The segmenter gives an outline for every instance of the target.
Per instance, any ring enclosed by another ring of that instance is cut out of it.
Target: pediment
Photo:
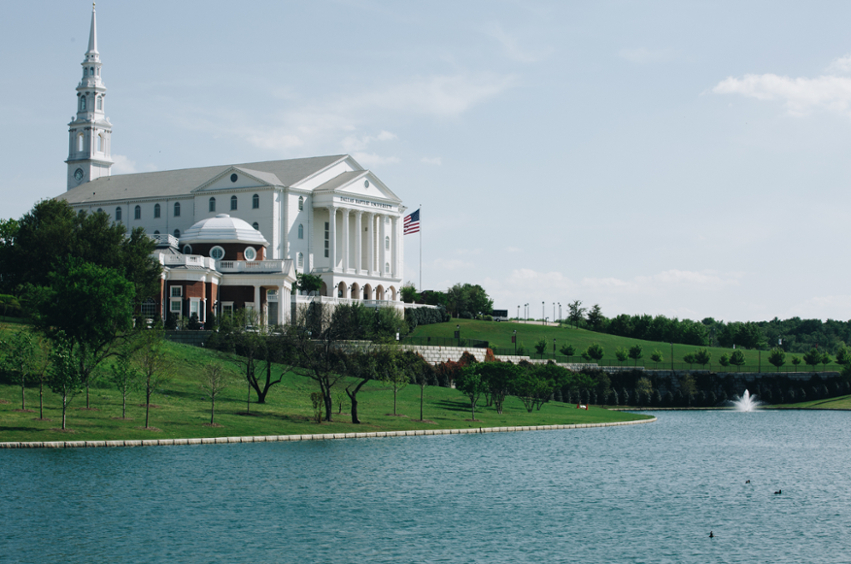
[[[202,192],[208,192],[245,189],[261,187],[269,187],[280,186],[281,182],[274,174],[266,172],[254,170],[236,166],[231,166],[226,169],[192,191],[193,193]]]
[[[316,198],[332,196],[336,198],[345,197],[366,201],[374,201],[386,203],[398,204],[402,201],[379,179],[372,172],[368,171],[354,171],[341,174],[317,188],[314,192]]]

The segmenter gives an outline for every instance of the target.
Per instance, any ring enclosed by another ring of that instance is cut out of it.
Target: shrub
[[[425,325],[446,322],[451,318],[442,305],[436,309],[428,308],[410,308],[405,310],[404,318],[412,330],[419,325]]]

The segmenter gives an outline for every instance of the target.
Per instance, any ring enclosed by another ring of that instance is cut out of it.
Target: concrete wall
[[[178,343],[201,347],[203,347],[207,339],[212,333],[212,331],[165,331],[165,338],[170,341]]]

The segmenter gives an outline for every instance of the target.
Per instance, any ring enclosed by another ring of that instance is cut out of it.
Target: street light
[[[542,301],[542,319],[544,320],[544,324],[546,325],[545,308],[545,303],[546,302]]]
[[[514,354],[516,357],[517,352],[517,348],[516,335],[517,331],[515,330],[514,329],[512,337],[512,341],[514,344]]]
[[[554,359],[555,361],[556,349],[556,338],[553,338],[553,351]]]
[[[517,308],[517,319],[519,322],[520,316],[520,305],[518,305]]]
[[[555,313],[556,313],[555,310],[556,303],[554,301],[553,304],[553,317],[554,321],[556,320]]]

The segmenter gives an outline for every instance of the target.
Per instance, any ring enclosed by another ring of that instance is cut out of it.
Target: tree
[[[625,362],[629,356],[628,352],[625,348],[621,347],[620,347],[616,349],[615,354],[616,357],[619,362]]]
[[[507,395],[512,391],[514,384],[518,377],[522,369],[518,366],[509,362],[488,362],[476,364],[477,369],[483,378],[489,394],[498,414],[502,414],[504,401]]]
[[[604,350],[602,346],[597,343],[593,343],[587,347],[585,352],[589,358],[599,362],[603,358],[604,354]]]
[[[344,389],[351,402],[351,420],[353,424],[361,424],[358,413],[358,401],[357,396],[360,390],[369,382],[378,379],[377,365],[379,361],[377,353],[369,348],[362,348],[358,349],[343,350],[338,358],[346,375],[355,380]]]
[[[322,280],[321,276],[309,274],[310,273],[301,272],[303,273],[297,273],[296,289],[305,293],[308,295],[312,295],[320,290],[322,286]]]
[[[164,334],[161,329],[156,328],[140,332],[135,343],[136,349],[134,355],[136,364],[141,370],[145,395],[145,429],[151,429],[149,416],[152,395],[158,391],[170,378],[174,368],[171,358],[166,352],[165,347]]]
[[[738,369],[745,364],[746,360],[744,354],[740,349],[736,349],[731,353],[729,361],[731,365],[736,366]]]
[[[331,322],[330,316],[322,304],[312,303],[309,307],[301,308],[296,311],[295,323],[289,331],[293,339],[294,353],[303,375],[315,381],[319,386],[322,401],[325,407],[325,421],[333,421],[333,391],[335,386],[345,378],[345,371],[337,342],[338,331]]]
[[[786,354],[784,350],[778,347],[774,347],[770,352],[768,358],[768,362],[776,367],[778,372],[779,372],[780,367],[784,365],[786,361]]]
[[[586,309],[581,307],[582,303],[579,299],[567,305],[569,313],[568,318],[574,325],[578,329],[579,322],[583,320]]]
[[[636,392],[645,398],[649,398],[653,393],[653,389],[651,381],[646,377],[641,377],[636,384]]]
[[[692,353],[686,353],[683,358],[684,362],[688,363],[689,365],[690,370],[695,362],[695,355]]]
[[[417,292],[413,283],[409,282],[400,288],[400,292],[403,303],[415,303],[419,301],[421,295]]]
[[[791,361],[793,365],[797,368],[801,363],[801,358],[797,356],[793,355]]]
[[[199,384],[203,392],[211,401],[211,414],[210,425],[214,426],[215,404],[216,397],[230,385],[232,379],[230,374],[220,363],[210,362],[205,367],[201,375]]]
[[[638,360],[642,358],[642,347],[636,343],[635,345],[631,346],[629,350],[629,357],[635,361],[635,365],[637,366]]]
[[[532,412],[535,406],[538,405],[542,397],[547,397],[552,393],[553,387],[543,376],[539,371],[531,367],[521,368],[513,383],[513,393],[522,401],[528,412]]]
[[[82,388],[83,382],[79,369],[80,363],[75,356],[75,351],[70,341],[64,338],[60,332],[55,337],[52,355],[53,357],[47,383],[53,392],[60,395],[62,399],[62,422],[61,429],[66,431],[66,420],[67,406]]]
[[[813,371],[815,371],[815,366],[819,364],[822,360],[822,353],[816,348],[811,348],[808,352],[803,355],[803,359],[806,364],[813,366]]]
[[[567,344],[560,346],[559,352],[563,355],[569,358],[575,356],[576,352],[576,348],[572,345]]]
[[[658,368],[658,364],[664,361],[663,353],[659,350],[658,349],[654,349],[654,351],[652,351],[650,359],[656,364],[656,368]]]
[[[695,363],[700,365],[705,368],[706,365],[710,363],[711,357],[711,353],[705,348],[695,351],[694,355],[694,359]]]
[[[541,338],[543,339],[538,340],[534,346],[536,351],[539,355],[542,358],[545,351],[546,351],[547,343],[546,339]]]
[[[719,357],[719,363],[722,367],[726,367],[730,365],[730,356],[725,353]]]
[[[122,395],[122,419],[126,419],[126,400],[129,393],[139,388],[140,380],[141,375],[134,365],[126,355],[121,355],[117,360],[110,368],[109,380],[116,386]]]
[[[456,382],[456,388],[469,398],[471,403],[471,420],[476,422],[475,415],[475,406],[479,398],[486,390],[486,384],[479,373],[475,364],[464,368],[461,374],[461,378]]]
[[[836,363],[840,365],[840,366],[844,366],[851,363],[851,350],[844,343],[839,345],[836,349],[835,355]]]
[[[28,330],[24,329],[12,333],[0,340],[0,350],[6,351],[2,361],[2,367],[5,372],[15,375],[21,389],[21,410],[26,412],[26,405],[25,392],[27,384],[33,379],[37,368],[37,351],[33,335]]]
[[[829,354],[825,351],[822,355],[821,363],[822,363],[824,367],[823,370],[826,370],[827,365],[831,363],[832,360]]]
[[[405,351],[401,356],[402,363],[410,376],[411,381],[420,386],[420,421],[424,421],[424,389],[434,380],[434,369],[420,354],[413,351]]]
[[[599,304],[595,304],[588,313],[586,318],[588,325],[591,330],[599,332],[604,330],[606,319],[603,315]]]
[[[397,416],[397,399],[398,391],[406,386],[409,382],[408,374],[403,364],[399,351],[394,349],[384,348],[378,352],[377,368],[378,376],[382,381],[391,385],[393,389],[393,415]]]

